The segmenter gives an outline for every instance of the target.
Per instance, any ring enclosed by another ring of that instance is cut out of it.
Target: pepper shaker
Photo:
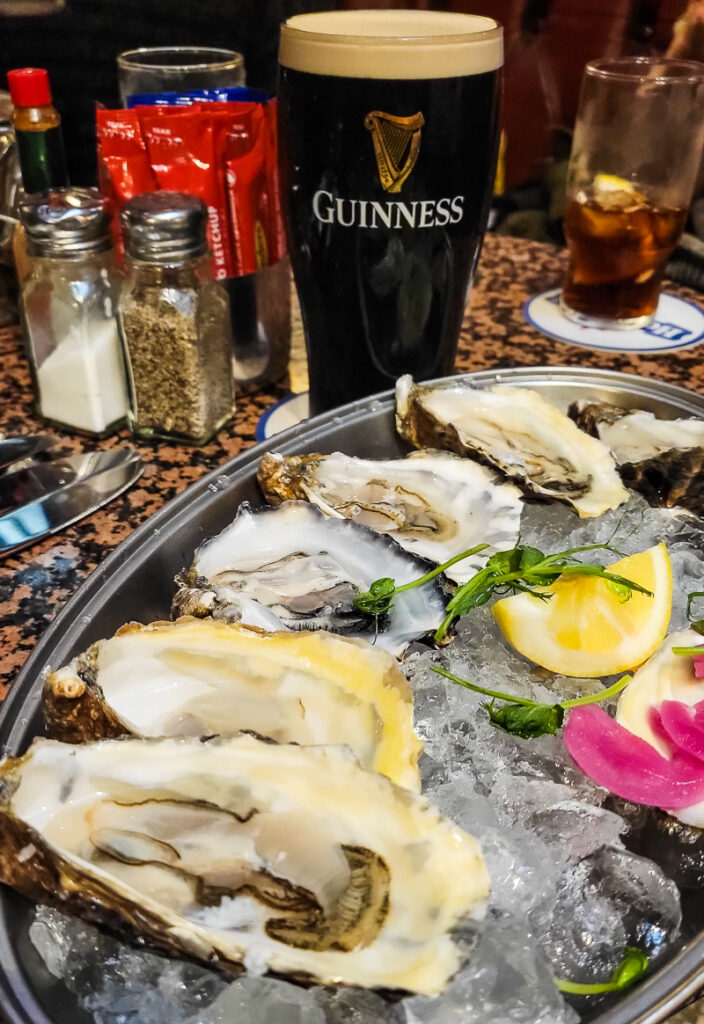
[[[65,188],[24,196],[18,210],[27,238],[27,252],[33,257],[32,270],[22,289],[20,306],[34,382],[38,414],[57,426],[100,437],[114,431],[127,417],[128,400],[124,362],[116,319],[118,287],[110,234],[109,207],[104,195],[93,189]]]
[[[124,205],[121,216],[126,246],[126,277],[120,302],[119,322],[127,360],[131,407],[128,417],[133,433],[145,437],[158,437],[204,444],[234,413],[234,381],[232,363],[232,344],[228,298],[223,286],[212,278],[206,240],[207,208],[201,199],[183,193],[162,191],[138,195]]]

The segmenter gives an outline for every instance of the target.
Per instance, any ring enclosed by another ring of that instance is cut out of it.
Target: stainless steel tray
[[[191,487],[143,524],[131,537],[120,545],[80,588],[43,635],[12,688],[0,714],[0,750],[14,755],[24,751],[32,738],[43,730],[39,710],[42,674],[47,665],[58,667],[97,639],[111,634],[131,618],[147,622],[168,617],[175,573],[190,562],[194,549],[208,536],[221,530],[233,517],[242,499],[262,503],[255,476],[260,457],[270,448],[284,453],[341,451],[365,457],[392,457],[407,450],[394,431],[393,394],[359,401],[299,425],[245,452]],[[48,972],[28,939],[31,904],[10,890],[0,889],[0,1010],[11,1024],[88,1024],[93,1019],[78,1008],[74,997]],[[704,416],[704,398],[686,390],[628,374],[583,369],[538,368],[478,372],[466,376],[476,384],[529,385],[563,408],[576,398],[588,398],[644,408],[666,417]],[[704,985],[704,904],[692,898],[684,904],[687,942],[658,972],[619,1002],[592,1019],[593,1024],[660,1024]]]

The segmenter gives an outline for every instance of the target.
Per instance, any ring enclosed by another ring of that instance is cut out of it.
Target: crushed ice
[[[558,735],[525,742],[492,728],[480,706],[483,698],[456,686],[429,670],[437,662],[475,681],[547,701],[593,691],[603,682],[552,676],[526,662],[504,644],[486,607],[462,620],[456,639],[442,652],[414,651],[404,664],[414,690],[417,730],[426,747],[422,760],[424,790],[445,813],[480,840],[493,882],[488,918],[480,925],[460,926],[456,938],[471,956],[440,998],[411,997],[392,1004],[373,992],[355,989],[301,988],[281,980],[245,975],[232,982],[207,969],[130,948],[84,924],[39,906],[30,936],[50,972],[63,980],[99,1024],[576,1024],[580,1014],[564,1001],[553,982],[554,976],[589,982],[604,980],[616,966],[626,943],[642,947],[654,961],[676,939],[681,920],[679,892],[656,864],[627,851],[621,838],[643,811],[615,801],[623,816],[603,806],[606,795],[573,766]],[[521,539],[551,553],[581,544],[610,542],[626,555],[664,540],[668,543],[675,581],[672,628],[684,627],[686,595],[704,583],[704,537],[701,523],[680,513],[652,509],[634,497],[627,506],[594,520],[580,520],[567,508],[558,504],[526,506]],[[594,552],[594,560],[615,561],[607,552]]]

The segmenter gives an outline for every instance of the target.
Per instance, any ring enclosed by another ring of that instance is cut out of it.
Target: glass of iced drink
[[[591,62],[585,70],[569,168],[564,220],[570,263],[561,298],[562,311],[572,320],[586,326],[626,330],[642,328],[653,321],[666,263],[684,228],[704,143],[704,63],[656,58],[627,58]]]

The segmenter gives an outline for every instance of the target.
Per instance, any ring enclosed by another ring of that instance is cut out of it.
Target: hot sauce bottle
[[[53,105],[47,70],[35,68],[23,68],[8,72],[8,85],[14,108],[13,124],[16,137],[24,190],[28,194],[64,187],[69,183],[60,116]]]

